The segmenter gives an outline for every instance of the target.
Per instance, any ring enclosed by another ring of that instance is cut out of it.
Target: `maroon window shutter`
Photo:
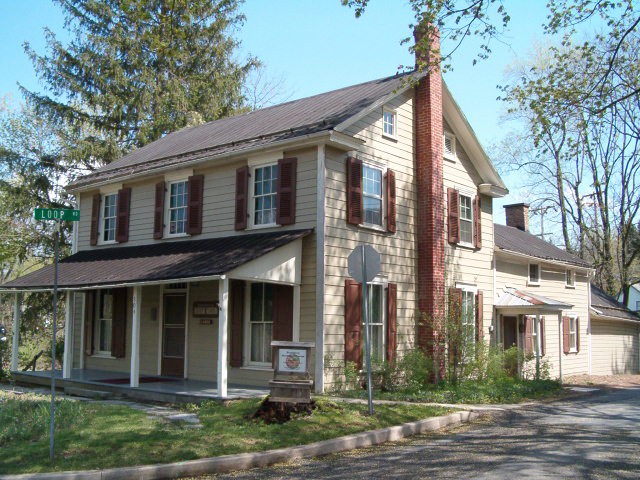
[[[187,233],[191,235],[197,235],[202,233],[203,196],[204,175],[194,175],[188,178],[187,191],[188,200],[187,201],[188,208],[187,217]]]
[[[99,226],[100,213],[101,195],[96,193],[93,197],[92,202],[91,226],[90,229],[90,245],[94,246],[98,244]]]
[[[162,239],[164,232],[164,210],[165,188],[165,182],[163,181],[156,184],[155,196],[154,219],[154,232],[153,239]]]
[[[576,328],[576,349],[578,353],[580,350],[580,335],[579,318],[576,318],[575,322]]]
[[[244,281],[232,280],[230,283],[230,361],[230,367],[241,367],[243,363],[243,327],[245,287]]]
[[[248,191],[249,187],[248,183],[249,179],[249,170],[248,166],[237,168],[236,173],[236,184],[235,207],[235,230],[243,230],[247,228]]]
[[[293,287],[282,285],[273,285],[273,303],[272,316],[273,326],[272,339],[280,341],[293,341]]]
[[[118,288],[112,290],[113,297],[112,326],[111,351],[111,356],[118,358],[122,358],[126,356],[126,336],[127,314],[127,288]]]
[[[389,283],[387,287],[387,325],[386,334],[387,338],[386,353],[386,358],[387,362],[391,363],[395,362],[397,346],[397,285]]]
[[[386,176],[386,198],[387,220],[387,231],[391,233],[396,233],[396,193],[395,174],[392,170],[388,170]]]
[[[95,305],[96,291],[92,290],[85,294],[85,325],[84,323],[85,331],[85,343],[84,347],[86,356],[89,356],[93,354],[93,333],[94,325]]]
[[[131,193],[131,188],[124,188],[118,191],[117,204],[116,240],[116,241],[120,243],[128,242],[129,232],[130,213]]]
[[[480,196],[475,196],[473,203],[473,216],[474,220],[473,233],[474,246],[476,249],[480,249],[482,245],[482,234],[481,227],[482,229],[481,212],[481,203]]]
[[[361,284],[352,279],[346,279],[345,285],[345,362],[354,362],[358,368],[362,368],[362,349],[361,345],[362,325],[362,301]]]
[[[455,244],[459,243],[460,239],[459,197],[459,192],[452,188],[447,188],[448,206],[448,242]]]
[[[543,315],[540,319],[540,330],[539,328],[540,333],[541,355],[541,356],[545,356],[546,352],[546,348],[545,327],[545,318]]]
[[[347,160],[347,223],[354,225],[358,225],[363,223],[363,211],[362,188],[362,162],[356,158],[348,157]]]
[[[276,222],[280,225],[289,225],[295,223],[296,205],[296,186],[297,158],[286,158],[278,161],[277,195],[276,206]]]
[[[569,319],[569,317],[565,316],[562,317],[563,343],[563,353],[568,354],[570,350]]]
[[[483,338],[483,291],[478,291],[476,295],[476,327],[476,341],[481,341]]]
[[[533,346],[533,325],[534,317],[528,316],[524,316],[525,327],[525,331],[524,340],[525,346],[524,350],[527,355],[533,354],[534,351]]]

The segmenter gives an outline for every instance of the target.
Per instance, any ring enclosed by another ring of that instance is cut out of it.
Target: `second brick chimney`
[[[523,203],[504,205],[507,226],[514,227],[527,232],[529,231],[529,204]]]

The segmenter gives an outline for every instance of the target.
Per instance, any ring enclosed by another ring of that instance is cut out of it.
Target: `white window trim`
[[[247,224],[247,229],[257,230],[261,229],[278,227],[280,225],[276,222],[267,224],[255,224],[255,198],[254,194],[255,188],[254,182],[256,169],[261,168],[278,165],[277,161],[270,160],[265,162],[251,164],[249,169],[250,175],[248,183],[249,192],[248,193],[248,210],[249,220]],[[277,203],[277,190],[275,193]],[[284,158],[281,155],[280,158]],[[277,211],[276,216],[277,218]]]
[[[459,202],[459,209],[458,213],[460,222],[463,222],[462,215],[462,202],[461,197],[463,196],[470,199],[471,221],[471,242],[467,242],[462,240],[462,230],[460,227],[460,240],[458,244],[460,246],[471,248],[475,248],[473,241],[474,236],[475,222],[474,213],[475,215],[473,201],[474,203],[474,194],[467,191],[462,190],[458,190]]]
[[[574,321],[574,325],[577,327],[576,321],[578,317],[577,316],[576,314],[571,314],[567,315],[569,319],[569,353],[578,353],[577,345],[578,343],[579,331],[576,327],[575,334],[575,345],[574,347],[571,343],[571,322]]]
[[[386,176],[388,168],[382,164],[366,161],[362,161],[362,209],[363,223],[360,224],[360,227],[382,232],[386,232],[387,230],[386,217],[387,213],[386,209],[387,205],[386,190]],[[365,195],[364,190],[364,168],[366,167],[381,171],[381,225],[369,223],[364,221],[365,216],[364,207],[364,199]]]
[[[373,280],[367,283],[368,286],[377,285],[381,286],[382,290],[382,355],[383,361],[386,361],[386,349],[388,340],[386,335],[388,318],[387,317],[387,295],[386,295],[388,284],[388,280],[383,276],[376,276]],[[363,311],[362,328],[362,344],[363,360],[364,358],[365,341],[364,332],[365,326],[364,317],[364,313]],[[364,361],[363,366],[364,368]]]
[[[117,230],[118,208],[118,200],[119,202],[118,189],[115,190],[105,191],[105,193],[100,192],[101,198],[99,212],[98,241],[98,245],[108,245],[117,243]],[[115,195],[116,199],[116,210],[115,221],[114,240],[104,240],[104,220],[105,222],[104,213],[104,209],[106,201],[105,197]]]
[[[244,360],[241,368],[257,370],[267,370],[273,367],[272,362],[257,362],[251,361],[251,288],[253,284],[259,284],[270,283],[268,282],[259,282],[261,281],[251,282],[245,282],[245,298],[244,312],[243,345],[243,354]],[[273,334],[273,323],[272,325],[272,336]]]
[[[185,183],[188,192],[188,177],[181,177],[170,180],[166,180],[166,192],[164,204],[164,232],[163,238],[178,238],[191,236],[186,232],[187,226],[185,223],[185,232],[172,234],[170,232],[170,208],[171,186],[177,183]],[[188,201],[187,199],[186,212],[185,216],[188,215]]]
[[[530,286],[539,286],[541,283],[541,264],[538,262],[529,262],[527,265],[527,285]],[[533,265],[537,265],[538,269],[538,277],[537,281],[532,281],[531,279],[531,275],[530,266]]]
[[[576,274],[575,270],[570,269],[566,269],[565,272],[565,286],[566,288],[575,289],[576,275]],[[572,283],[569,283],[569,278],[572,278]]]
[[[471,321],[471,325],[473,326],[473,343],[475,350],[475,340],[477,335],[476,328],[477,328],[476,323],[476,296],[478,291],[478,287],[476,284],[472,284],[461,282],[456,282],[456,287],[464,292],[473,294],[473,301],[472,303],[473,313]],[[460,305],[461,310],[463,305]],[[464,351],[463,354],[467,354]]]
[[[92,357],[103,358],[109,359],[113,358],[111,350],[99,350],[100,336],[100,332],[103,318],[102,320],[100,313],[101,307],[101,300],[102,292],[110,289],[101,289],[97,291],[97,300],[94,307],[95,309],[94,315],[95,321],[93,336],[93,352]],[[113,290],[111,293],[112,299],[112,303],[111,307],[112,311],[111,323],[112,333],[113,335]]]
[[[391,108],[383,107],[382,122],[382,137],[394,140],[397,140],[397,111]],[[384,128],[385,124],[384,117],[385,113],[391,114],[393,117],[393,134],[391,135],[385,132]]]
[[[453,162],[457,161],[457,145],[456,136],[452,133],[445,131],[443,134],[443,158]],[[450,139],[452,147],[452,153],[448,154],[445,148],[446,143],[446,139]]]

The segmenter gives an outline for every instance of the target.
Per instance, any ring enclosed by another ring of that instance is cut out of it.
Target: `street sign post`
[[[57,323],[58,283],[58,266],[59,246],[60,226],[62,220],[69,221],[79,221],[80,217],[80,211],[69,209],[57,209],[35,208],[33,217],[37,220],[56,221],[56,229],[54,239],[54,274],[53,297],[53,328],[51,348],[52,367],[51,374],[51,396],[50,419],[50,460],[54,461],[54,438],[55,416],[55,370]]]
[[[381,269],[381,259],[380,255],[374,248],[369,245],[360,245],[354,249],[348,258],[348,270],[351,277],[362,284],[362,308],[365,326],[365,351],[367,375],[368,406],[370,415],[374,415],[372,384],[371,345],[370,317],[369,313],[368,290],[368,282],[372,281],[378,274]]]

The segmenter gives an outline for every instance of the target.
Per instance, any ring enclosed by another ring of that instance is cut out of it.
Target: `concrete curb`
[[[288,461],[325,455],[402,439],[409,436],[437,430],[443,427],[469,421],[479,416],[477,412],[463,411],[444,416],[431,418],[386,428],[364,432],[309,444],[261,452],[222,456],[168,464],[161,464],[100,470],[75,471],[55,473],[11,475],[0,475],[0,480],[23,480],[27,479],[48,480],[113,480],[136,479],[144,480],[161,479],[219,473],[262,467]]]

